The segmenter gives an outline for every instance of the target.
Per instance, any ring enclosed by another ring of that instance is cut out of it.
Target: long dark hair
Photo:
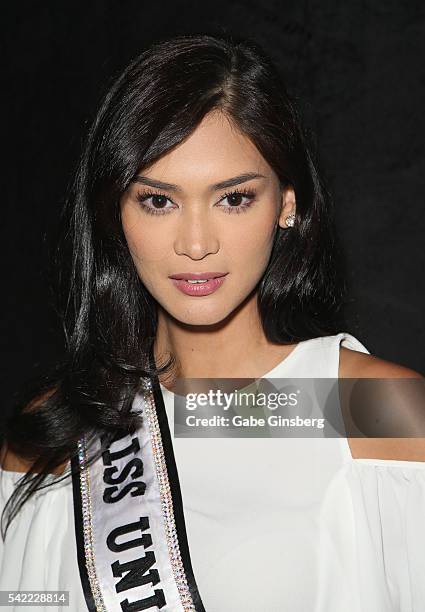
[[[66,359],[39,383],[36,409],[29,409],[26,401],[19,402],[6,424],[5,437],[9,448],[20,456],[35,462],[22,478],[7,503],[8,525],[25,501],[44,484],[47,474],[75,454],[77,439],[83,434],[104,436],[104,447],[116,436],[134,432],[141,424],[140,416],[130,410],[142,376],[156,376],[169,370],[174,362],[173,356],[153,370],[149,368],[148,355],[155,337],[157,321],[156,302],[140,281],[128,249],[120,221],[119,199],[136,173],[186,138],[210,110],[220,109],[251,139],[284,185],[293,185],[296,196],[296,221],[290,230],[277,230],[269,264],[258,286],[258,307],[264,332],[270,342],[285,343],[338,333],[344,289],[333,222],[332,202],[317,169],[317,163],[293,99],[288,94],[281,74],[254,41],[230,38],[206,36],[180,36],[157,43],[134,59],[113,83],[102,102],[87,137],[62,218],[63,234],[57,254],[57,292],[66,345]],[[70,476],[69,469],[60,479]]]

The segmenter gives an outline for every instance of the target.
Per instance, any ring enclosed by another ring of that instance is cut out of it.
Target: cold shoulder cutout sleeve
[[[346,406],[354,427],[352,435],[361,435],[372,438],[386,437],[391,438],[410,438],[425,438],[425,377],[415,378],[369,378],[347,379],[340,381],[340,385],[344,385],[344,396],[349,400]],[[423,459],[425,462],[425,450]]]
[[[356,534],[357,564],[360,579],[359,583],[365,585],[360,594],[362,601],[361,610],[378,610],[396,612],[419,612],[425,609],[425,462],[370,459],[355,459],[348,466],[347,476],[351,494]],[[373,599],[377,592],[377,584],[382,585],[382,591],[375,602]]]

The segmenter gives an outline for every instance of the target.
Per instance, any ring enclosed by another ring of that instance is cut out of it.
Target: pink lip
[[[223,272],[203,272],[193,273],[188,272],[184,273],[180,273],[174,274],[169,276],[169,278],[179,280],[183,279],[185,280],[189,279],[194,280],[207,280],[223,276],[227,274]]]
[[[171,278],[174,285],[183,293],[187,295],[194,296],[198,297],[208,295],[212,293],[218,289],[224,282],[225,276],[220,277],[212,278],[203,283],[199,283],[192,284],[183,279],[179,279]]]

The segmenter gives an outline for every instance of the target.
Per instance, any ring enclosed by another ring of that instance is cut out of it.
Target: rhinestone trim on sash
[[[78,457],[80,468],[80,486],[82,502],[83,526],[85,557],[86,566],[92,592],[97,612],[108,612],[105,606],[99,584],[96,569],[93,540],[92,521],[92,509],[90,493],[90,477],[88,468],[84,467],[87,457],[85,441],[84,435],[78,442]]]
[[[174,516],[171,491],[168,476],[160,429],[157,416],[152,386],[150,379],[142,379],[142,390],[144,397],[148,422],[157,477],[158,478],[161,500],[161,505],[166,531],[167,544],[173,572],[183,608],[185,612],[196,612],[196,608],[193,602],[188,585],[180,552],[176,527]]]

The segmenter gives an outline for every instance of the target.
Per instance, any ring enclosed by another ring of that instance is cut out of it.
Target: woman
[[[134,60],[115,81],[103,101],[87,139],[67,207],[62,257],[61,286],[68,359],[44,384],[33,399],[9,419],[3,451],[1,488],[4,511],[1,590],[69,590],[69,610],[106,610],[311,611],[424,610],[425,590],[419,571],[425,561],[425,449],[421,438],[310,437],[172,438],[177,379],[337,378],[424,379],[419,373],[371,355],[360,341],[340,328],[341,284],[329,197],[320,178],[296,110],[276,70],[255,44],[202,36],[164,40]],[[27,472],[14,494],[14,485]],[[420,409],[415,424],[422,426]]]

